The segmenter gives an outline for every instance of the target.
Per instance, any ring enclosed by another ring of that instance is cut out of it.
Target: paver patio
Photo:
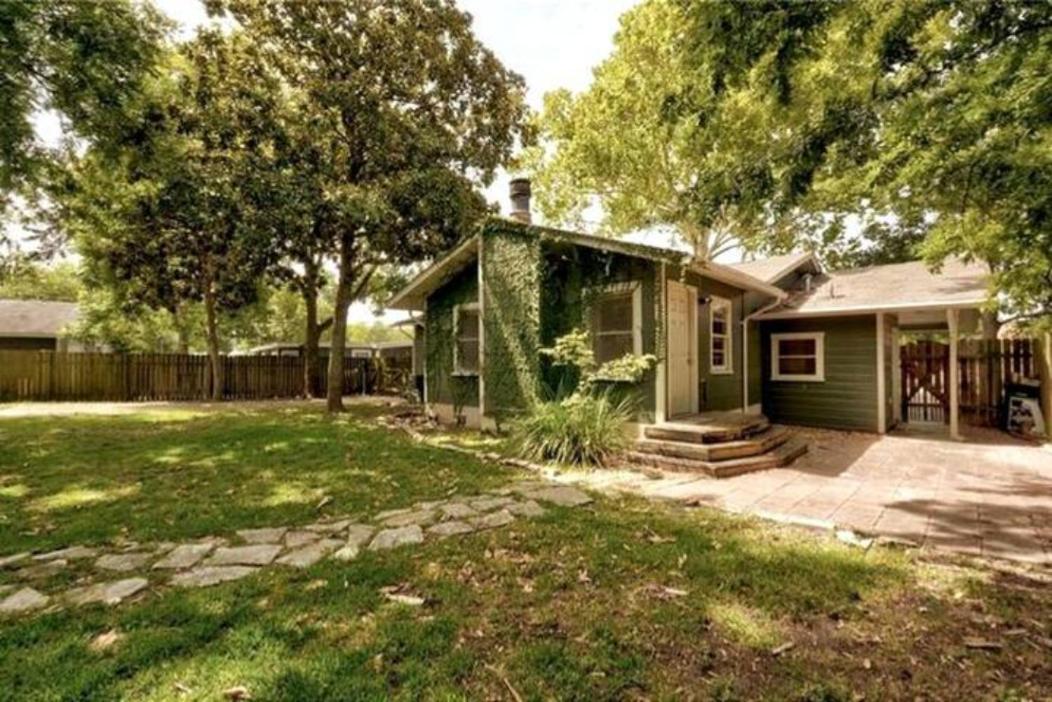
[[[899,431],[885,436],[794,428],[809,443],[810,451],[790,467],[717,480],[672,473],[654,481],[620,472],[596,478],[607,488],[627,490],[651,496],[706,504],[733,511],[833,526],[910,541],[920,546],[950,550],[964,554],[1052,565],[1052,446],[1033,446],[993,430],[971,429],[960,443],[933,432]]]

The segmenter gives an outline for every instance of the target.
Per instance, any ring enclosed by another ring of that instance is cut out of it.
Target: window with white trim
[[[820,382],[824,381],[824,333],[818,332],[771,334],[772,379],[786,381],[805,381]]]
[[[732,320],[733,314],[733,309],[731,301],[723,298],[713,297],[710,303],[710,372],[714,374],[728,374],[733,372],[732,356],[733,330]]]
[[[607,289],[596,296],[591,306],[591,329],[593,340],[593,351],[596,363],[600,365],[609,361],[619,359],[628,354],[642,354],[640,321],[641,303],[640,289],[638,285],[628,287],[619,285]]]
[[[454,352],[454,373],[461,375],[475,375],[479,372],[480,320],[479,307],[477,303],[457,305],[454,309],[454,333],[455,337]]]

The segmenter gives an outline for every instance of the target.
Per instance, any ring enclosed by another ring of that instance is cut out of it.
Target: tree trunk
[[[223,397],[223,372],[222,361],[220,357],[215,290],[213,282],[209,281],[205,286],[204,301],[206,316],[206,334],[211,373],[211,396],[213,400],[220,401]]]
[[[320,388],[320,368],[319,347],[322,328],[318,322],[318,267],[312,262],[307,264],[301,291],[306,307],[306,324],[304,350],[304,382],[303,391],[305,397],[310,398],[318,396]]]
[[[346,338],[347,316],[353,295],[352,284],[354,277],[354,259],[352,249],[353,241],[346,239],[341,243],[339,269],[336,288],[328,371],[327,408],[329,412],[342,412],[344,408],[342,400]]]

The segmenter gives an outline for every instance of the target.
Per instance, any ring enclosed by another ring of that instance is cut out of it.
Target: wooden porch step
[[[637,441],[635,447],[637,452],[705,461],[719,461],[763,454],[791,439],[791,433],[786,427],[772,427],[749,438],[717,443],[698,443],[691,441],[674,441],[644,438]]]
[[[765,431],[770,427],[770,423],[764,416],[745,418],[735,423],[701,424],[671,421],[655,425],[649,425],[644,428],[644,436],[648,439],[705,444],[738,441]]]
[[[628,453],[627,457],[630,462],[643,466],[650,466],[678,472],[698,472],[717,478],[731,477],[750,472],[787,466],[807,451],[807,444],[798,438],[791,438],[763,454],[718,461],[708,461],[634,451]]]

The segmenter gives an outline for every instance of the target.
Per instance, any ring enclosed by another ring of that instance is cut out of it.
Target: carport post
[[[949,329],[950,343],[949,374],[949,387],[950,434],[952,439],[960,439],[959,426],[959,375],[958,352],[958,325],[959,317],[957,309],[947,309],[947,320]]]

